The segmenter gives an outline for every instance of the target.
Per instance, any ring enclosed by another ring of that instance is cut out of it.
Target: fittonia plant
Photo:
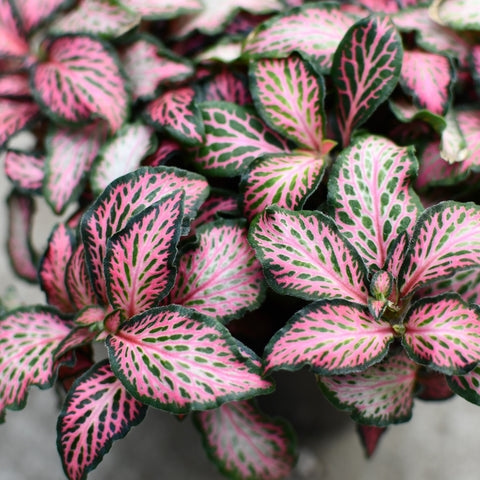
[[[266,348],[265,365],[267,372],[279,369],[296,370],[308,364],[318,376],[321,386],[336,404],[353,412],[354,418],[380,427],[410,418],[417,373],[421,365],[448,375],[464,375],[478,364],[480,349],[480,310],[457,294],[453,283],[451,292],[420,294],[422,288],[460,272],[478,268],[480,257],[480,210],[474,203],[444,202],[424,210],[410,184],[417,170],[417,162],[410,148],[402,148],[381,137],[364,135],[339,155],[329,178],[328,215],[319,211],[290,211],[273,205],[252,222],[249,238],[263,265],[268,283],[278,292],[297,296],[314,302],[299,311],[272,339]]]

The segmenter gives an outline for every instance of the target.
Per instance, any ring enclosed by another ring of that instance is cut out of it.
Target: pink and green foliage
[[[29,196],[13,191],[9,196],[7,201],[8,209],[8,232],[7,247],[12,267],[17,275],[27,281],[33,283],[37,282],[37,261],[36,254],[31,243],[31,234],[33,217],[35,209],[35,205],[33,199]]]
[[[170,84],[188,78],[193,72],[193,68],[190,62],[183,58],[176,55],[164,47],[153,37],[143,35],[131,44],[127,46],[121,56],[124,69],[130,80],[133,100],[141,99],[145,100],[154,98],[157,88],[164,83]]]
[[[160,1],[156,0],[121,0],[121,3],[130,9],[138,13],[143,17],[151,20],[156,19],[166,19],[189,13],[194,13],[203,9],[203,3],[199,0],[164,0]]]
[[[46,148],[47,154],[45,164],[45,176],[43,186],[43,195],[56,214],[62,213],[68,205],[77,200],[82,192],[86,178],[87,172],[89,172],[102,144],[106,140],[107,134],[106,123],[96,122],[79,129],[64,127],[52,128],[46,138]]]
[[[203,441],[209,456],[217,465],[221,472],[232,478],[251,480],[259,478],[266,480],[275,480],[285,478],[289,475],[296,460],[293,436],[290,426],[283,421],[276,419],[272,419],[259,410],[253,401],[228,402],[216,409],[196,413],[194,418],[196,426],[202,435]]]
[[[16,133],[28,127],[39,118],[39,106],[30,101],[19,100],[15,100],[0,98],[0,147],[3,147],[10,137]]]
[[[233,319],[241,317],[246,311],[259,307],[264,295],[263,277],[260,265],[247,241],[247,229],[245,223],[234,220],[219,220],[205,224],[197,230],[198,247],[185,253],[180,259],[178,267],[178,274],[173,288],[165,299],[163,304],[179,304],[215,318],[224,324]]]
[[[401,72],[403,52],[402,41],[394,26],[387,17],[372,16],[361,20],[351,27],[340,43],[335,53],[331,71],[332,79],[336,87],[338,100],[337,109],[337,122],[344,147],[349,144],[352,132],[366,121],[373,113],[376,108],[390,96],[398,81]]]
[[[405,50],[404,54],[400,79],[400,84],[406,93],[412,96],[414,104],[420,108],[424,108],[438,115],[445,115],[451,101],[453,82],[454,84],[454,69],[448,57],[432,53],[417,50]]]
[[[256,395],[269,392],[272,387],[271,383],[262,379],[259,368],[242,356],[227,330],[215,320],[185,307],[173,306],[154,308],[134,317],[106,339],[112,370],[132,395],[143,403],[177,414],[188,413],[193,409],[202,410],[219,406],[226,401],[247,399]]]
[[[127,225],[128,220],[168,195],[183,188],[186,193],[184,208],[184,214],[187,219],[194,217],[199,206],[208,195],[208,183],[198,175],[170,167],[163,167],[151,168],[145,167],[122,177],[112,182],[82,218],[81,227],[82,238],[85,246],[85,252],[89,274],[93,287],[99,297],[104,303],[108,303],[103,270],[103,265],[108,240]]]
[[[71,480],[82,480],[87,477],[87,473],[95,468],[110,449],[113,441],[124,437],[132,426],[136,425],[142,421],[146,412],[146,407],[132,397],[125,389],[122,384],[113,374],[107,361],[102,361],[94,366],[76,381],[68,393],[57,426],[58,435],[57,444],[66,475]]]
[[[480,13],[478,9],[478,5],[475,0],[444,0],[440,2],[435,2],[431,9],[433,18],[438,19],[440,23],[456,30],[480,30]]]
[[[236,74],[230,70],[225,68],[220,72],[206,79],[202,86],[202,93],[205,101],[227,101],[242,106],[252,103],[251,95],[245,80],[240,75]]]
[[[342,11],[337,3],[326,2],[321,4],[306,5],[289,10],[264,22],[247,37],[243,51],[246,56],[253,59],[286,57],[295,51],[310,58],[323,73],[328,73],[331,67],[333,54],[347,31],[355,21],[355,17]]]
[[[104,261],[104,271],[108,297],[111,306],[116,309],[121,309],[128,319],[152,307],[172,288],[176,273],[175,269],[176,245],[179,239],[183,217],[183,204],[184,194],[183,190],[178,190],[129,219],[124,228],[110,238],[107,243]]]
[[[386,138],[367,135],[358,138],[352,146],[344,150],[337,158],[329,179],[329,188],[328,197],[331,208],[331,214],[343,235],[354,245],[370,269],[380,269],[384,266],[391,243],[404,231],[411,235],[417,217],[422,208],[419,200],[412,188],[412,182],[419,166],[411,147],[399,147]]]
[[[262,155],[270,153],[282,153],[289,151],[288,142],[266,125],[251,108],[241,107],[229,102],[206,102],[200,105],[205,127],[205,143],[195,151],[194,165],[203,172],[211,175],[224,177],[240,175],[245,171],[249,164]]]
[[[90,171],[89,177],[91,188],[96,195],[100,195],[104,190],[113,180],[139,168],[143,159],[156,148],[156,139],[152,128],[139,122],[125,125],[116,133],[115,136],[104,143],[97,155]]]
[[[390,356],[382,362],[362,372],[338,376],[323,376],[318,378],[319,384],[326,395],[338,408],[350,411],[353,419],[363,424],[372,425],[383,427],[391,424],[405,422],[411,418],[416,380],[417,365],[402,352]]]
[[[0,57],[5,57],[14,58],[22,60],[29,55],[29,45],[25,38],[22,26],[18,18],[14,13],[12,6],[9,0],[1,0],[0,5],[0,31],[2,39],[0,47]]]
[[[202,145],[204,138],[204,128],[202,116],[194,100],[195,93],[193,89],[189,87],[180,87],[180,88],[168,91],[147,105],[145,116],[146,120],[157,129],[164,130],[177,140],[188,146],[193,146]]]
[[[72,0],[36,0],[32,6],[32,0],[15,0],[14,4],[16,12],[18,12],[24,32],[30,33],[35,29],[36,29],[62,10],[68,9],[73,4]]]
[[[74,124],[83,123],[97,117],[104,118],[109,124],[112,131],[118,130],[127,119],[129,107],[129,97],[123,75],[118,65],[119,61],[110,46],[93,37],[82,35],[73,35],[56,38],[47,45],[48,60],[38,64],[33,68],[32,75],[33,94],[36,100],[42,107],[44,112],[55,121],[66,122]]]
[[[108,0],[82,0],[75,9],[70,11],[67,15],[63,16],[51,25],[49,31],[55,35],[60,35],[76,33],[98,35],[104,38],[118,37],[126,33],[140,23],[141,16],[124,7],[119,3],[114,3]]]
[[[4,417],[6,409],[22,409],[25,405],[29,386],[35,385],[43,389],[51,387],[54,381],[56,368],[58,359],[55,352],[60,343],[70,330],[69,322],[59,315],[57,310],[46,307],[29,307],[9,312],[0,319],[0,418]]]
[[[0,76],[0,97],[21,97],[30,95],[30,90],[27,76],[23,74],[5,74]]]
[[[8,150],[5,155],[5,172],[7,176],[17,189],[26,193],[35,194],[41,192],[44,178],[44,159],[42,155],[27,153],[15,150]]]
[[[457,394],[474,404],[480,405],[480,367],[477,367],[464,375],[447,377],[448,386]]]
[[[48,304],[57,308],[64,313],[69,313],[74,311],[66,285],[66,275],[67,265],[75,249],[75,236],[72,230],[63,224],[59,224],[51,233],[46,250],[40,263],[38,274],[41,288],[45,293]]]

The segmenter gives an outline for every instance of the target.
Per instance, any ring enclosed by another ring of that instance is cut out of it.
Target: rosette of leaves
[[[219,220],[196,226],[197,242],[179,254],[176,246],[208,194],[208,184],[199,175],[168,167],[140,169],[111,183],[81,218],[78,238],[69,226],[61,224],[53,231],[38,273],[49,305],[22,308],[5,314],[0,321],[0,341],[2,348],[0,367],[0,396],[2,419],[7,409],[19,409],[25,405],[28,388],[32,385],[47,388],[53,386],[60,365],[60,377],[65,385],[71,385],[58,421],[58,447],[67,478],[81,479],[100,462],[114,440],[123,436],[144,418],[147,405],[178,415],[220,407],[213,415],[197,414],[195,418],[210,456],[224,472],[239,479],[270,472],[265,478],[281,478],[289,472],[295,460],[294,445],[288,425],[265,415],[248,399],[272,391],[272,383],[262,378],[261,363],[255,354],[234,339],[223,324],[258,306],[263,298],[261,267],[247,241],[247,227],[242,220]],[[84,356],[86,347],[97,341],[105,342],[108,358],[95,363]],[[248,438],[255,432],[257,445],[253,448]],[[76,352],[81,363],[72,364]]]
[[[379,427],[408,420],[411,416],[412,402],[425,370],[454,377],[459,386],[480,361],[480,311],[468,295],[462,296],[462,280],[453,275],[468,275],[472,285],[477,279],[480,249],[479,207],[473,203],[442,202],[424,210],[411,185],[419,167],[411,147],[399,147],[386,138],[364,134],[338,156],[329,179],[326,214],[319,211],[291,211],[273,205],[257,216],[250,227],[249,238],[263,266],[268,283],[276,292],[296,296],[312,302],[295,314],[271,340],[265,349],[265,368],[267,373],[279,369],[298,370],[307,364],[317,376],[322,389],[334,404],[351,412],[354,419],[361,423]],[[462,388],[473,387],[474,381],[465,380]],[[439,289],[439,282],[454,278],[448,284]]]

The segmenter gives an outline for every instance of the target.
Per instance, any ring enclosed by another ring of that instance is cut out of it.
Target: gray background
[[[480,478],[480,409],[460,398],[437,403],[416,401],[412,420],[407,424],[391,427],[381,439],[379,448],[372,459],[366,460],[353,424],[347,415],[336,410],[324,401],[312,377],[307,371],[294,374],[282,374],[277,377],[277,390],[274,395],[264,398],[262,403],[270,414],[281,414],[290,420],[297,432],[300,455],[298,464],[290,478],[292,480],[368,480],[374,479],[405,480],[429,479],[442,480],[476,480]],[[164,480],[218,480],[224,478],[208,460],[202,448],[199,435],[188,418],[181,423],[167,414],[150,409],[143,423],[132,429],[125,439],[116,442],[101,464],[88,477],[92,480]],[[56,417],[58,413],[58,401],[54,390],[42,391],[32,387],[26,408],[22,411],[8,411],[6,423],[0,426],[0,480],[60,480],[65,478],[56,449]],[[18,301],[24,304],[44,303],[43,295],[39,290],[15,278],[5,253],[7,216],[4,201],[11,187],[2,172],[0,176],[0,244],[0,296],[8,290],[18,297]],[[34,232],[35,246],[42,250],[51,228],[57,221],[43,202],[38,202],[39,212],[35,220]]]

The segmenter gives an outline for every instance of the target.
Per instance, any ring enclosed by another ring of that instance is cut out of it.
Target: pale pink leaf
[[[44,177],[44,160],[43,156],[14,150],[8,150],[5,155],[5,172],[10,181],[12,181],[16,188],[28,193],[41,193]]]

